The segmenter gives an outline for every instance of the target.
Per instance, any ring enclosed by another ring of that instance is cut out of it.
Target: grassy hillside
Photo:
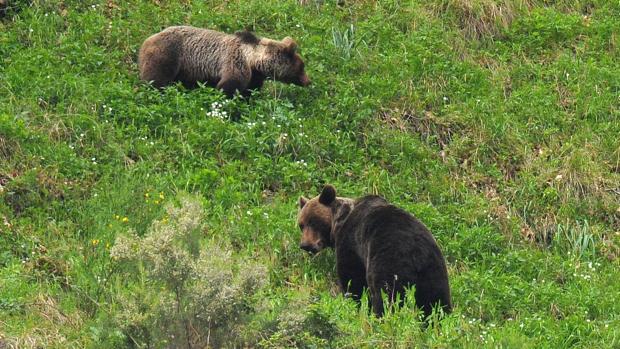
[[[33,348],[291,347],[310,348],[620,348],[620,2],[607,0],[464,0],[316,1],[285,1],[9,0],[7,16],[0,21],[0,347]],[[344,197],[376,192],[416,215],[431,229],[447,258],[455,312],[424,330],[412,301],[380,321],[338,293],[332,250],[311,257],[298,248],[297,197],[316,195],[324,183],[333,183]],[[136,55],[140,45],[147,36],[173,24],[189,24],[231,32],[245,28],[275,40],[292,35],[298,42],[313,84],[307,89],[271,82],[249,101],[228,100],[211,88],[187,90],[177,85],[158,92],[137,80]]]

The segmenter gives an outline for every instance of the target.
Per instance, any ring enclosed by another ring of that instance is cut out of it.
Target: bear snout
[[[311,253],[316,253],[316,251],[313,245],[309,243],[301,243],[299,247],[303,250],[304,250]]]
[[[318,253],[322,248],[323,243],[320,241],[316,243],[314,243],[302,242],[299,247],[304,250],[312,254]]]
[[[300,79],[299,81],[299,85],[303,87],[309,86],[311,83],[311,81],[305,73]]]

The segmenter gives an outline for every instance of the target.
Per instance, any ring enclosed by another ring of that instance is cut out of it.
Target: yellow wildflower
[[[164,198],[164,193],[162,192],[159,193],[159,197],[162,201]]]
[[[122,220],[123,223],[127,223],[129,221],[128,217],[123,217]]]

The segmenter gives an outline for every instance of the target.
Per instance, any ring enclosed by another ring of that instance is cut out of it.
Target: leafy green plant
[[[332,29],[332,41],[334,45],[338,50],[344,59],[350,59],[354,49],[356,43],[355,32],[356,32],[355,27],[352,23],[347,29],[341,30],[334,27]]]
[[[589,259],[596,256],[596,244],[595,239],[587,220],[581,223],[579,222],[562,224],[558,224],[556,232],[554,236],[554,244],[559,251],[572,255],[579,259]]]

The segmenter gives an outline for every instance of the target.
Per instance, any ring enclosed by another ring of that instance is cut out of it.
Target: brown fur
[[[431,314],[433,307],[439,306],[446,312],[450,312],[452,307],[445,260],[434,238],[425,226],[409,213],[390,204],[384,199],[378,196],[367,196],[357,199],[337,197],[335,188],[329,184],[323,190],[320,195],[312,199],[300,198],[299,203],[298,223],[302,233],[301,248],[310,252],[317,252],[326,247],[334,247],[336,251],[336,269],[342,291],[359,300],[365,287],[369,290],[372,309],[380,317],[384,311],[382,293],[388,296],[390,302],[396,301],[398,293],[402,302],[404,294],[409,287],[414,286],[416,303],[424,312],[426,316]]]
[[[173,26],[146,39],[140,50],[138,60],[141,80],[151,81],[155,87],[162,87],[178,81],[189,87],[194,87],[199,81],[223,90],[228,97],[232,97],[236,90],[247,96],[251,90],[262,87],[264,80],[270,78],[283,82],[306,86],[311,82],[304,71],[304,62],[296,51],[297,45],[289,36],[280,41],[257,37],[250,32],[241,32],[234,34],[227,34],[211,30],[185,26]]]
[[[8,7],[8,0],[0,0],[0,18],[4,17],[6,14]]]
[[[332,213],[329,207],[321,204],[318,196],[312,199],[301,197],[299,201],[298,223],[299,227],[302,232],[302,237],[300,247],[309,252],[317,252],[326,247],[333,247],[333,236],[331,236],[331,231]]]

